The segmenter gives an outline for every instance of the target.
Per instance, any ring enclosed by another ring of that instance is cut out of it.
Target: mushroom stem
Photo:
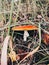
[[[26,41],[28,36],[29,36],[29,33],[26,31],[24,31],[24,41]]]

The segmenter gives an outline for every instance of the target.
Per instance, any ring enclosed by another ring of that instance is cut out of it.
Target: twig
[[[41,28],[43,31],[44,32],[48,34],[49,34],[49,32],[42,28]]]

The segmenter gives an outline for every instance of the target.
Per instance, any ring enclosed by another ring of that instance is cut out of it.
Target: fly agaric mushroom
[[[31,30],[37,30],[39,28],[37,26],[33,25],[25,25],[23,26],[16,26],[12,28],[12,30],[17,31],[24,31],[24,41],[26,41],[26,40],[29,35],[30,34],[26,31]]]

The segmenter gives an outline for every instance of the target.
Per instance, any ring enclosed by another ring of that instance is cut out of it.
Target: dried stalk
[[[3,44],[4,42],[3,46],[1,56],[1,65],[7,65],[7,49],[9,42],[8,44],[10,37],[11,36],[7,36],[4,41]]]
[[[25,59],[34,54],[35,54],[40,47],[39,45],[37,48],[32,51],[21,60],[19,64],[25,60]]]

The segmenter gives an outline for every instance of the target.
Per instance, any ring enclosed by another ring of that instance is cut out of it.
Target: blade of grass
[[[18,16],[19,10],[20,12],[21,0],[19,0],[18,7],[16,18],[15,23],[16,21]]]
[[[14,4],[14,0],[12,0],[11,5],[11,9],[10,16],[9,23],[10,21],[8,28],[8,36],[10,33],[10,27],[12,20],[12,16]]]
[[[36,65],[43,62],[45,59],[49,58],[49,56],[47,56],[45,57],[38,62],[34,64]]]
[[[38,28],[39,34],[39,47],[41,44],[41,26],[39,22],[39,30]]]

